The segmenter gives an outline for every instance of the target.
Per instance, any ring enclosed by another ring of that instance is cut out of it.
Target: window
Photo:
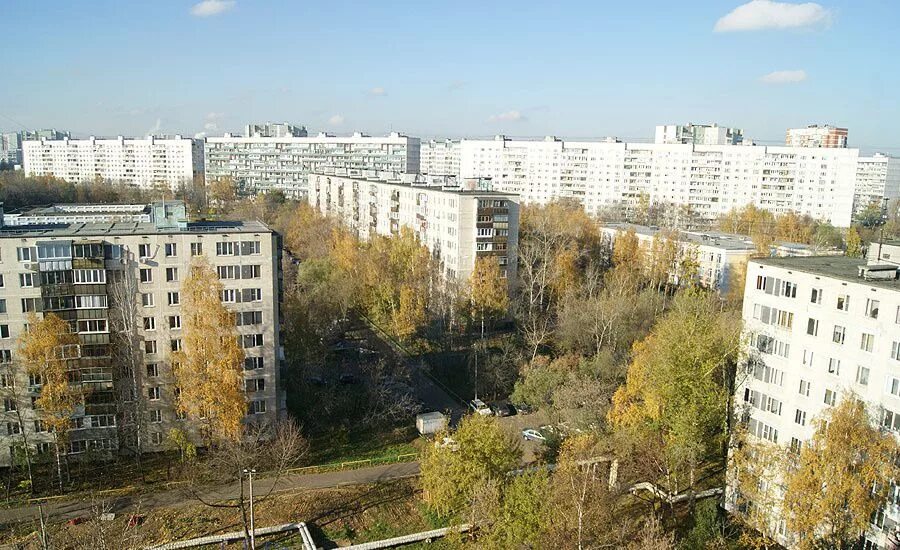
[[[165,257],[175,257],[177,254],[177,247],[176,243],[165,243],[164,249]]]
[[[802,426],[806,426],[806,412],[799,409],[795,410],[795,423]]]
[[[821,304],[822,300],[822,289],[813,288],[811,292],[811,296],[810,303]]]
[[[1,273],[0,276],[0,288],[1,288],[5,286],[4,279],[3,275]]]
[[[43,433],[47,432],[47,430],[46,426],[42,420],[34,420],[34,431],[38,433]]]
[[[0,299],[0,314],[4,314],[7,313],[6,300],[7,299]]]
[[[860,349],[867,352],[872,352],[874,347],[874,334],[862,333],[861,340]]]
[[[879,309],[880,305],[880,301],[872,299],[867,299],[866,308],[865,312],[867,317],[874,318],[878,318]]]
[[[139,279],[141,283],[152,283],[152,270],[149,268],[141,268],[139,271]]]
[[[145,331],[152,331],[156,329],[155,321],[155,317],[143,317],[143,326]]]
[[[161,394],[160,387],[149,387],[148,390],[148,399],[152,401],[159,400]]]
[[[245,370],[255,370],[264,368],[263,357],[245,357],[244,362],[244,366]]]
[[[249,402],[249,414],[262,414],[266,412],[266,402],[263,400],[253,400]]]
[[[245,348],[259,347],[263,345],[263,334],[249,334],[247,335],[242,335],[241,338],[242,347]]]
[[[4,324],[5,325],[0,325],[0,338],[5,339],[11,338],[10,337],[10,335],[9,326]]]
[[[181,329],[182,325],[181,324],[181,317],[178,315],[168,316],[168,324],[170,329],[174,330]]]
[[[892,377],[888,377],[887,391],[894,396],[900,396],[900,379]]]
[[[28,262],[33,261],[33,249],[29,247],[17,247],[17,258],[19,262]]]
[[[89,320],[78,320],[78,332],[83,333],[104,333],[108,332],[107,320],[103,319],[93,319]]]
[[[223,303],[236,303],[240,297],[239,290],[235,289],[223,289],[221,294],[221,298]]]
[[[5,350],[0,350],[0,363],[9,363],[12,361],[11,356],[11,350],[7,350],[3,349]]]
[[[139,258],[149,258],[151,254],[150,253],[150,244],[139,244],[138,248],[139,254]]]
[[[819,324],[818,320],[812,318],[808,318],[807,334],[815,336],[818,334],[818,328]]]
[[[814,353],[813,351],[804,349],[803,352],[803,360],[802,358],[803,365],[811,367],[813,365]]]
[[[157,353],[157,342],[154,340],[147,340],[144,342],[145,352],[148,354],[153,354]]]
[[[833,406],[836,404],[837,392],[830,389],[825,390],[824,402],[825,404]]]
[[[839,375],[840,367],[840,360],[835,358],[829,358],[828,371],[830,374]]]
[[[882,425],[883,427],[889,430],[896,431],[900,431],[900,414],[890,410],[886,409],[883,410]]]
[[[171,339],[170,342],[170,350],[174,352],[177,352],[182,350],[182,340],[180,339]]]
[[[858,366],[856,376],[856,383],[864,386],[868,384],[870,369],[862,366]]]
[[[174,267],[167,267],[166,270],[166,282],[173,282],[178,281],[178,269]]]
[[[265,379],[261,378],[253,378],[245,380],[245,388],[247,392],[259,392],[265,390]]]
[[[170,306],[179,305],[180,301],[180,297],[179,292],[175,291],[176,292],[168,292],[167,296],[168,298],[168,305]]]
[[[6,423],[7,429],[7,435],[15,435],[20,433],[21,427],[18,421],[15,421]]]
[[[202,255],[202,243],[198,242],[195,242],[190,244],[190,250],[191,256],[195,256]]]
[[[237,326],[257,325],[262,323],[262,311],[249,311],[247,312],[240,312],[236,314]]]
[[[257,302],[262,301],[261,289],[257,288],[253,288],[247,289],[246,288],[241,290],[242,298],[242,302]]]
[[[73,280],[74,284],[101,284],[106,282],[106,274],[105,270],[99,269],[75,269],[73,272]]]
[[[802,448],[802,441],[795,437],[792,437],[790,445],[790,451],[794,454],[799,454]]]
[[[41,374],[32,373],[28,375],[29,379],[28,385],[31,387],[37,387],[43,385],[43,378]]]
[[[241,241],[241,255],[253,255],[260,254],[260,241]]]
[[[835,325],[833,331],[833,343],[843,344],[845,340],[846,330],[844,326]]]
[[[259,278],[261,275],[261,265],[241,265],[241,278],[244,279]]]
[[[163,442],[163,434],[160,432],[153,432],[149,435],[151,435],[151,440],[152,444],[157,445],[161,445]]]
[[[146,364],[147,377],[154,378],[159,376],[159,368],[158,364],[154,363]]]
[[[17,404],[15,400],[9,398],[5,398],[4,401],[4,410],[7,412],[17,411]]]
[[[34,287],[34,273],[20,273],[19,276],[20,283],[20,287],[25,288],[30,288]]]
[[[108,299],[106,295],[77,295],[75,298],[75,309],[83,309],[106,308],[108,307]]]
[[[151,293],[142,293],[141,298],[143,307],[154,307],[154,295]]]
[[[811,383],[805,380],[800,380],[799,390],[799,394],[803,395],[808,397],[810,395]]]
[[[216,255],[219,256],[227,255],[230,256],[235,255],[235,251],[234,242],[216,242]]]
[[[158,409],[154,409],[150,411],[150,422],[153,423],[158,423],[162,422],[162,411]]]
[[[849,305],[850,299],[849,295],[841,295],[837,297],[837,309],[843,311],[849,311]]]
[[[226,265],[224,266],[217,266],[217,272],[219,279],[240,279],[240,266],[232,265]]]

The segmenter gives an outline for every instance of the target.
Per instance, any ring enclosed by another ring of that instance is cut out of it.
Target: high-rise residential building
[[[63,139],[71,136],[68,132],[64,132],[53,129],[44,129],[40,130],[28,130],[20,132],[13,132],[0,134],[0,163],[15,167],[21,167],[23,163],[23,159],[22,142],[28,140],[51,139]]]
[[[430,140],[422,143],[421,148],[421,153],[420,172],[423,174],[442,175],[451,175],[458,176],[460,172],[460,141],[447,139],[442,141]]]
[[[69,131],[61,131],[54,129],[39,129],[37,130],[28,130],[21,132],[22,141],[47,139],[50,140],[59,140],[72,137]]]
[[[192,261],[202,254],[217,272],[223,286],[221,301],[236,314],[236,335],[245,353],[243,376],[247,403],[246,422],[273,422],[284,405],[280,382],[281,237],[260,222],[187,222],[185,204],[175,200],[149,205],[106,205],[106,220],[95,210],[91,222],[60,221],[52,216],[34,225],[0,225],[0,389],[2,424],[0,431],[0,465],[10,465],[10,448],[22,444],[25,436],[33,450],[49,453],[53,440],[32,402],[41,392],[42,379],[23,370],[18,355],[17,340],[27,328],[30,315],[53,313],[69,323],[81,343],[64,351],[71,382],[80,394],[72,415],[67,452],[74,455],[91,451],[104,454],[127,448],[133,451],[136,428],[140,427],[142,447],[146,452],[166,449],[166,433],[177,427],[197,436],[196,425],[178,414],[174,404],[178,390],[172,369],[172,353],[183,347],[181,285],[188,276]],[[121,216],[133,216],[138,210],[149,215],[151,221],[119,221]],[[59,210],[73,210],[75,205],[57,205]],[[136,362],[136,370],[125,367]]]
[[[27,140],[23,142],[24,168],[26,174],[33,176],[51,176],[75,183],[103,181],[146,189],[160,188],[177,189],[182,186],[189,187],[203,172],[203,141],[177,136],[171,137],[161,137],[100,139],[93,137],[85,139],[51,139]]]
[[[357,175],[343,175],[347,171],[327,170],[310,174],[309,202],[324,214],[335,216],[364,240],[374,235],[396,235],[402,227],[409,227],[439,261],[445,276],[465,284],[469,279],[478,256],[495,258],[504,277],[511,281],[516,279],[519,210],[518,199],[514,194],[492,191],[488,180],[459,181],[456,177],[389,173],[370,171]]]
[[[743,307],[747,359],[740,368],[736,379],[735,408],[750,437],[778,445],[786,453],[798,453],[814,435],[814,420],[852,393],[867,402],[871,418],[887,431],[900,433],[900,285],[897,263],[867,264],[866,260],[834,256],[802,258],[774,258],[751,260],[748,267]],[[780,505],[748,502],[734,475],[729,475],[726,493],[726,509],[739,514],[749,507],[764,506],[771,518],[771,535],[788,548],[796,547],[796,540],[786,527]],[[865,548],[892,548],[887,537],[893,535],[900,520],[896,493],[873,518],[865,537]],[[772,495],[777,503],[784,495],[780,483]],[[777,471],[771,477],[778,480]]]
[[[233,180],[242,194],[251,194],[280,191],[293,198],[306,197],[308,174],[326,167],[353,170],[371,169],[407,173],[418,173],[420,165],[420,139],[394,133],[384,137],[373,137],[357,133],[350,136],[339,137],[321,133],[313,137],[283,137],[279,138],[226,136],[205,138],[205,163],[207,183],[228,177]]]
[[[660,125],[656,126],[654,142],[660,144],[683,144],[706,145],[737,145],[742,143],[743,139],[742,129],[721,127],[716,124],[688,124],[686,125]]]
[[[776,213],[797,212],[847,228],[852,220],[859,153],[857,149],[816,149],[776,146],[699,145],[564,141],[551,137],[540,140],[515,140],[498,136],[492,140],[462,140],[461,145],[460,176],[465,177],[491,177],[496,190],[518,194],[524,203],[544,204],[559,199],[579,201],[592,216],[606,211],[633,212],[643,201],[653,205],[686,207],[692,216],[711,221],[732,209],[752,205]]]
[[[272,138],[295,137],[307,137],[307,129],[303,126],[297,126],[286,123],[275,123],[267,122],[263,124],[249,124],[245,126],[244,137],[259,137]]]
[[[854,213],[859,213],[873,204],[881,208],[883,199],[895,199],[900,198],[900,158],[894,157],[880,153],[868,157],[859,157],[857,166],[856,187],[854,198]]]
[[[848,128],[840,128],[828,125],[810,125],[805,128],[791,128],[787,130],[785,142],[787,146],[800,147],[827,148],[848,148]]]

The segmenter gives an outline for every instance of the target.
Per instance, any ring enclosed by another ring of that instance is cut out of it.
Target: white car
[[[469,403],[469,407],[476,413],[483,416],[489,416],[493,414],[491,410],[482,400],[478,399],[474,399]]]
[[[527,441],[531,441],[546,442],[546,437],[542,433],[534,429],[526,429],[522,431],[523,438]]]

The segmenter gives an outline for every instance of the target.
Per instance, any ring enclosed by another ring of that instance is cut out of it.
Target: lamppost
[[[254,519],[253,496],[253,474],[256,473],[255,469],[244,469],[243,473],[248,475],[249,479],[250,503],[250,542],[251,550],[255,550],[255,536]]]

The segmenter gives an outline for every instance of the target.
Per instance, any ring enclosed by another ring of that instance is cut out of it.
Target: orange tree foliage
[[[477,258],[470,280],[470,289],[472,305],[474,312],[473,318],[477,319],[482,316],[489,321],[505,316],[509,307],[509,288],[506,280],[502,278],[497,258],[489,256]]]
[[[199,257],[191,266],[189,275],[182,285],[183,349],[173,354],[173,364],[176,383],[180,390],[177,402],[178,409],[193,418],[202,420],[204,443],[211,444],[221,441],[236,441],[240,439],[242,422],[247,410],[243,389],[243,368],[244,352],[238,341],[234,315],[221,302],[222,286],[215,272],[205,259]]]

